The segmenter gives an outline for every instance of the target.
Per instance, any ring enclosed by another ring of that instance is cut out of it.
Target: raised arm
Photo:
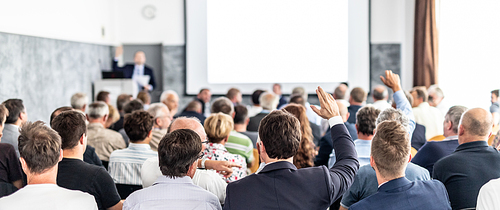
[[[118,64],[118,57],[120,57],[123,53],[123,47],[121,46],[117,46],[115,52],[115,56],[112,60],[112,67],[113,71],[123,71],[123,68],[119,67]]]
[[[332,203],[340,197],[350,186],[359,167],[359,163],[357,159],[357,154],[354,145],[354,143],[349,134],[346,127],[344,125],[342,119],[339,114],[339,109],[332,95],[328,94],[319,86],[316,92],[317,92],[319,100],[321,105],[321,109],[318,109],[312,105],[311,107],[318,115],[327,120],[328,118],[331,129],[332,142],[336,157],[336,162],[333,167],[329,169],[330,177],[329,189],[331,189],[331,201]]]
[[[398,74],[394,74],[391,70],[386,70],[385,73],[385,78],[381,75],[380,78],[385,85],[392,89],[394,93],[393,96],[397,109],[399,109],[409,118],[410,122],[409,124],[410,128],[410,129],[409,133],[411,137],[412,135],[416,125],[415,118],[413,114],[412,107],[405,95],[401,87],[400,78]]]

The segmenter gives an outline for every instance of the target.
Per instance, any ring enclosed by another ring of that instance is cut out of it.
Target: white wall
[[[65,0],[46,0],[42,1],[36,0],[16,0],[14,1],[2,1],[0,8],[0,32],[65,40],[81,42],[103,44],[109,44],[114,40],[113,19],[111,8],[111,2],[107,0],[73,0],[69,1]],[[102,36],[102,28],[106,32]]]
[[[411,89],[413,85],[413,47],[414,25],[414,18],[415,0],[371,0],[371,44],[392,44],[396,43],[401,44],[401,78],[404,90],[408,90]]]
[[[184,0],[179,0],[112,0],[114,6],[113,8],[115,15],[116,32],[117,36],[116,39],[119,43],[132,44],[146,44],[161,43],[164,45],[184,45]],[[149,5],[156,7],[155,18],[151,19],[147,19],[143,17],[143,8]]]

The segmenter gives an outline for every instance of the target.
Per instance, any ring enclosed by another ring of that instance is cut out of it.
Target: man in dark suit
[[[458,130],[458,141],[459,145],[453,153],[437,161],[434,166],[433,178],[439,180],[445,185],[450,197],[451,204],[454,209],[475,209],[480,188],[490,180],[495,179],[500,177],[500,153],[494,148],[489,146],[487,142],[492,130],[493,121],[491,113],[481,108],[474,108],[465,112],[462,116]]]
[[[184,110],[184,111],[180,113],[177,117],[182,117],[180,116],[187,117],[194,117],[198,119],[201,123],[203,125],[206,118],[202,113],[202,105],[198,100],[194,100],[190,102]]]
[[[277,96],[278,94],[279,99],[279,103],[277,107],[275,108],[278,108],[286,104],[287,104],[287,100],[285,96],[282,95],[282,88],[281,84],[275,83],[273,86],[273,91]]]
[[[437,180],[417,181],[411,182],[405,176],[405,170],[410,159],[410,140],[407,129],[397,121],[384,121],[377,125],[376,132],[372,140],[371,151],[370,164],[375,170],[379,187],[377,193],[370,196],[350,206],[349,210],[366,209],[395,209],[393,210],[406,209],[416,210],[425,209],[434,209],[438,210],[451,209],[449,202],[448,195],[443,184]]]
[[[139,85],[139,89],[142,90],[142,89],[150,91],[155,87],[155,82],[153,70],[149,67],[145,65],[146,59],[145,53],[142,51],[136,51],[134,58],[134,64],[127,64],[123,67],[119,67],[117,58],[123,54],[123,47],[119,46],[116,50],[115,55],[113,62],[113,71],[122,71],[125,78],[133,78],[136,76],[150,75],[149,85],[143,86]]]
[[[333,97],[319,87],[317,91],[322,108],[311,107],[319,116],[329,120],[332,132],[333,145],[337,152],[337,162],[330,170],[323,166],[298,169],[293,165],[293,156],[297,153],[301,136],[299,121],[292,115],[283,111],[273,111],[262,120],[259,127],[259,136],[261,140],[257,144],[261,160],[266,164],[261,171],[229,184],[226,190],[226,197],[224,209],[326,209],[348,189],[359,166],[353,142],[348,133],[339,114],[338,108]]]

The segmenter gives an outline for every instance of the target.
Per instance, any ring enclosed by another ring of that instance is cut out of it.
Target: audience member
[[[93,195],[99,209],[122,209],[122,203],[112,178],[104,168],[83,162],[83,159],[87,144],[86,127],[85,117],[82,113],[75,111],[65,111],[56,116],[51,122],[51,127],[61,136],[61,147],[63,151],[63,159],[58,163],[57,182],[58,185],[67,189],[75,190],[79,190]]]
[[[83,157],[83,161],[87,163],[99,166],[103,166],[102,162],[97,155],[95,151],[95,148],[89,145],[86,145],[86,149],[84,151]],[[58,108],[52,112],[50,120],[51,128],[52,126],[53,119],[63,112],[66,111],[70,111],[75,109],[71,108],[73,107],[62,107]],[[87,125],[87,121],[85,118],[85,122]],[[82,112],[79,110],[75,110],[75,111]],[[84,113],[80,113],[83,115],[84,115]]]
[[[225,146],[229,153],[234,154],[240,155],[245,158],[247,164],[250,168],[252,165],[252,163],[256,161],[253,155],[253,145],[251,139],[244,135],[234,130],[232,130]],[[234,107],[231,101],[225,97],[221,97],[217,99],[212,103],[212,113],[223,113],[230,116],[234,117],[235,115],[234,111]],[[234,120],[233,123],[234,125]]]
[[[4,143],[0,143],[0,180],[1,185],[0,190],[0,197],[8,195],[19,189],[23,186],[22,180],[22,176],[20,163],[15,151],[14,147],[10,144]],[[5,124],[4,124],[9,113],[7,109],[3,104],[0,104],[0,142],[2,137],[2,131]]]
[[[298,169],[293,165],[293,156],[297,153],[301,137],[299,120],[290,114],[282,111],[273,111],[262,120],[259,129],[260,140],[257,145],[261,159],[265,166],[258,174],[252,174],[244,179],[228,184],[224,209],[326,209],[346,191],[350,185],[359,166],[357,160],[353,142],[342,124],[335,101],[331,95],[318,88],[317,92],[321,105],[321,109],[313,108],[317,114],[331,122],[333,142],[337,152],[337,162],[330,170],[323,166]]]
[[[108,104],[108,112],[109,114],[106,122],[105,123],[104,127],[107,128],[111,129],[111,128],[120,118],[120,116],[118,110],[113,107],[112,105]]]
[[[58,169],[58,163],[62,158],[61,139],[57,132],[48,127],[41,121],[27,122],[20,128],[19,143],[20,162],[27,177],[27,185],[11,195],[0,198],[0,209],[13,209],[20,210],[35,209],[44,210],[63,209],[88,210],[92,209],[97,210],[97,206],[93,197],[86,193],[79,191],[65,189],[56,185],[56,180]]]
[[[357,132],[358,139],[354,140],[355,147],[358,155],[358,159],[360,166],[362,166],[370,163],[370,151],[373,137],[375,132],[376,124],[376,120],[380,113],[381,110],[369,105],[359,109],[356,115],[356,124],[355,124]]]
[[[236,88],[230,88],[227,93],[226,96],[233,104],[234,105],[236,105],[241,104],[242,100],[242,94],[240,90]]]
[[[363,106],[363,104],[366,100],[366,95],[365,91],[361,88],[360,87],[356,87],[351,90],[350,95],[349,102],[350,106],[348,107],[349,115],[348,122],[354,124],[355,124],[356,116],[357,111]]]
[[[234,169],[232,175],[226,178],[222,173],[221,175],[228,183],[244,178],[247,174],[247,165],[244,157],[238,154],[233,154],[229,153],[226,149],[225,145],[228,141],[230,134],[234,127],[233,120],[229,115],[222,113],[212,113],[206,120],[204,126],[209,142],[204,152],[203,153],[205,158],[212,160],[227,161],[235,163],[240,165],[243,167]]]
[[[273,91],[279,98],[279,102],[276,108],[278,108],[282,106],[287,104],[288,103],[286,97],[282,95],[282,88],[281,84],[277,83],[276,83],[274,84],[273,85]]]
[[[500,209],[500,199],[498,199],[500,196],[500,179],[493,179],[489,181],[486,184],[481,187],[478,195],[477,204],[477,210],[489,210]]]
[[[373,89],[372,94],[373,101],[374,101],[372,105],[377,109],[381,111],[385,110],[387,108],[392,107],[390,106],[392,105],[387,102],[389,95],[388,91],[386,87],[381,85],[378,85]]]
[[[448,109],[450,108],[447,104],[445,99],[444,94],[441,88],[439,88],[437,84],[433,84],[435,85],[432,85],[427,89],[428,93],[428,99],[429,105],[435,107],[440,110],[443,114],[447,113]]]
[[[96,97],[96,101],[100,101],[104,102],[109,105],[110,103],[111,105],[110,96],[109,98],[110,92],[106,91],[101,91],[99,92],[98,93]]]
[[[344,98],[346,98],[346,94],[348,89],[348,86],[347,85],[342,83],[343,84],[338,84],[340,85],[336,87],[332,95],[333,95],[334,99],[339,102],[343,104],[347,107],[350,106],[349,102]]]
[[[110,129],[106,129],[104,125],[108,117],[109,111],[107,106],[104,102],[100,102],[95,102],[89,105],[88,110],[87,118],[89,122],[87,134],[88,144],[89,145],[95,148],[95,151],[99,158],[102,162],[105,168],[107,168],[110,154],[115,150],[127,147],[121,135],[117,132]]]
[[[259,99],[261,94],[265,92],[266,91],[260,90],[256,90],[252,93],[251,98],[252,102],[252,106],[248,106],[248,117],[252,117],[260,113],[263,109],[261,105],[260,104]]]
[[[322,136],[321,135],[321,130],[320,126],[319,126],[314,123],[310,121],[309,120],[309,124],[312,131],[314,145],[317,146],[319,146],[319,142]],[[298,104],[304,107],[305,109],[305,101],[302,97],[301,95],[292,95],[290,99],[290,104]]]
[[[88,98],[86,94],[84,93],[79,92],[72,95],[70,102],[73,109],[83,111],[81,112],[85,113],[88,103]]]
[[[193,184],[192,180],[195,174],[197,166],[197,161],[200,157],[200,153],[202,146],[199,135],[193,131],[188,129],[180,129],[166,135],[161,141],[158,148],[158,153],[159,165],[163,176],[157,179],[153,186],[137,191],[130,195],[124,203],[124,209],[185,209],[221,209],[220,203],[215,195]]]
[[[248,112],[246,107],[242,105],[238,105],[234,107],[235,113],[233,120],[234,120],[234,130],[237,132],[245,135],[251,139],[253,146],[253,148],[256,148],[256,144],[258,137],[258,133],[253,131],[247,131],[247,126],[249,122]]]
[[[166,133],[167,135],[167,130],[170,125],[172,120],[172,116],[171,116],[167,106],[165,104],[161,103],[153,103],[151,105],[147,111],[150,115],[154,117],[154,121],[151,140],[149,143],[150,146],[153,151],[157,151],[158,149],[158,145],[161,140]]]
[[[425,126],[422,125],[418,123],[415,123],[415,128],[412,134],[411,139],[411,146],[417,150],[419,150],[427,141],[425,134]],[[413,104],[413,97],[408,91],[404,91],[404,93],[410,105]],[[396,109],[396,104],[394,100],[392,106],[392,107]]]
[[[188,117],[194,117],[200,120],[201,123],[203,124],[206,118],[202,113],[202,105],[198,100],[194,100],[190,102],[184,110],[184,111],[177,115],[177,117],[183,116]]]
[[[135,111],[139,110],[143,110],[144,107],[142,101],[137,99],[136,99],[129,102],[124,105],[124,114],[130,114]],[[124,128],[123,128],[118,131],[121,134],[124,141],[127,147],[129,144],[129,138],[126,133]]]
[[[201,111],[202,109],[202,114],[206,117],[208,117],[210,114],[210,103],[212,94],[211,93],[209,89],[205,88],[204,88],[202,89],[201,89],[197,96],[196,100],[200,102],[202,106]]]
[[[289,104],[282,109],[295,116],[299,120],[300,126],[301,136],[298,149],[293,159],[293,163],[297,169],[310,167],[314,166],[314,158],[316,154],[314,147],[312,131],[307,118],[306,113],[306,109],[302,105],[296,104]]]
[[[379,187],[376,193],[350,206],[349,209],[353,210],[360,209],[410,209],[414,210],[427,209],[451,209],[446,190],[442,183],[436,180],[416,181],[410,181],[405,176],[405,171],[410,158],[410,140],[407,129],[397,121],[384,121],[377,125],[377,131],[372,141],[370,164],[375,170]]]
[[[428,95],[425,87],[415,87],[410,92],[413,97],[413,111],[416,123],[422,124],[426,129],[425,133],[427,140],[437,135],[442,135],[443,127],[442,123],[444,120],[443,114],[437,108],[429,106],[428,99]]]
[[[308,94],[304,88],[302,87],[296,87],[292,90],[292,94],[290,95],[301,95],[305,102],[306,111],[309,121],[319,126],[321,126],[322,118],[319,116],[312,110],[311,105],[308,101]],[[319,107],[317,106],[313,105],[317,108]],[[280,109],[282,108],[281,106]]]
[[[18,141],[19,131],[19,127],[28,120],[28,115],[26,110],[21,99],[9,99],[3,102],[4,105],[8,110],[9,115],[7,116],[3,130],[2,142],[10,144],[14,147],[18,158],[19,156]]]
[[[217,196],[222,204],[224,203],[227,183],[217,174],[215,170],[219,171],[227,177],[232,174],[232,167],[242,167],[233,163],[225,161],[216,161],[205,159],[198,160],[198,167],[193,178],[193,183],[214,194]],[[169,128],[169,133],[181,129],[189,129],[195,131],[200,137],[202,144],[202,152],[205,150],[207,141],[207,136],[203,127],[197,118],[193,118],[179,117],[174,120]],[[141,176],[144,188],[151,186],[158,178],[162,176],[161,170],[160,170],[158,158],[150,158],[145,161],[141,170]],[[213,170],[207,170],[209,169],[215,169]]]
[[[329,128],[324,136],[320,139],[319,146],[319,150],[314,162],[315,166],[319,166],[323,165],[329,167],[329,161],[333,166],[334,161],[329,160],[335,160],[333,149],[333,142],[331,136],[331,132]],[[356,129],[354,124],[348,123],[347,120],[349,116],[349,113],[346,106],[342,102],[336,101],[337,106],[339,110],[339,114],[352,139],[357,139]]]
[[[488,138],[491,134],[492,124],[492,115],[487,111],[480,108],[475,108],[466,111],[461,118],[458,130],[458,141],[459,145],[453,153],[437,161],[434,166],[433,178],[439,180],[445,185],[450,197],[451,204],[453,209],[473,209],[476,207],[477,197],[480,189],[487,181],[500,177],[500,170],[494,170],[500,168],[500,155],[498,151],[492,147],[488,146],[487,142]]]
[[[177,93],[175,91],[171,90],[167,90],[162,93],[160,97],[160,101],[166,105],[169,109],[171,115],[174,116],[177,114],[179,105],[179,97]]]
[[[458,129],[460,120],[462,115],[468,108],[461,106],[452,106],[445,115],[445,119],[443,123],[444,130],[443,131],[445,139],[441,141],[430,141],[425,144],[412,159],[413,160],[410,161],[427,169],[432,177],[433,173],[434,164],[439,160],[444,157],[449,155],[456,150],[459,145],[458,140]]]
[[[145,111],[139,110],[126,115],[124,121],[124,128],[130,140],[130,144],[126,149],[116,150],[111,153],[109,160],[109,173],[117,185],[118,191],[122,199],[125,199],[128,195],[134,191],[142,188],[141,169],[143,163],[150,157],[157,157],[157,152],[153,151],[149,145],[149,143],[152,137],[152,130],[154,121],[154,117]]]
[[[494,125],[497,125],[500,119],[500,105],[498,101],[499,94],[499,90],[497,89],[492,91],[491,92],[491,100],[490,113],[491,113],[493,117],[493,121]]]
[[[116,101],[118,111],[120,116],[119,120],[113,124],[112,128],[110,129],[117,131],[118,131],[123,128],[123,124],[124,114],[125,114],[123,108],[125,104],[131,101],[133,97],[131,95],[125,94],[120,94],[117,98],[117,103]]]
[[[151,97],[148,91],[140,91],[137,96],[137,99],[141,100],[143,103],[144,108],[142,109],[146,110],[148,109],[151,103]]]
[[[255,116],[251,117],[248,125],[247,130],[252,131],[257,131],[259,126],[260,121],[269,113],[273,110],[275,110],[275,108],[279,102],[279,100],[278,96],[271,92],[265,92],[260,95],[259,99],[259,103],[263,110]]]

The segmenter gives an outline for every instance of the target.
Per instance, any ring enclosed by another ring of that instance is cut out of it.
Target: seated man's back
[[[54,184],[37,184],[35,185],[29,185],[19,190],[10,196],[4,197],[0,199],[0,209],[4,209],[29,210],[33,209],[44,210],[65,209],[80,210],[91,210],[93,209],[98,210],[93,196],[83,192],[75,190],[71,190],[65,189]]]

